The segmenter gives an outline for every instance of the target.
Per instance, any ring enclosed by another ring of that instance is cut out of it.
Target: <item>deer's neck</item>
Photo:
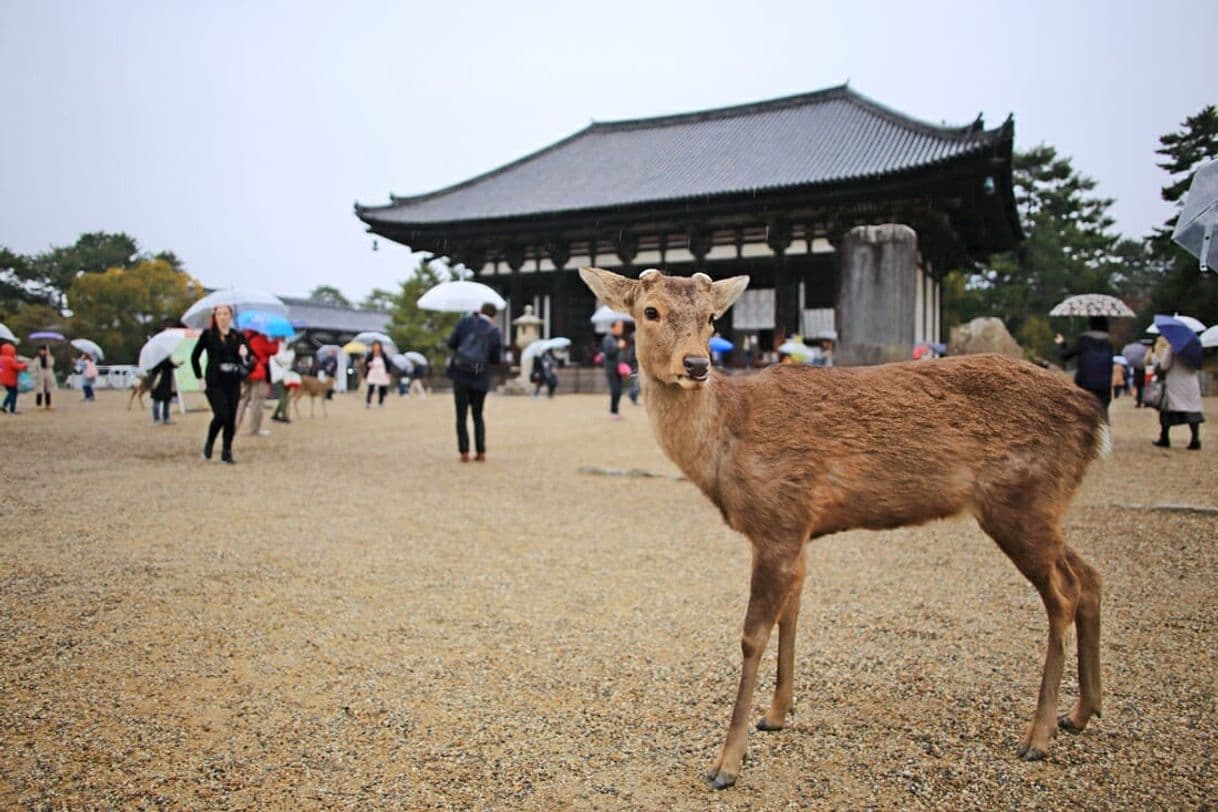
[[[718,473],[722,448],[723,425],[719,389],[724,383],[720,376],[714,374],[701,388],[688,390],[676,385],[661,383],[649,377],[644,378],[646,407],[655,436],[668,457],[677,465],[686,476],[714,501],[718,500]]]

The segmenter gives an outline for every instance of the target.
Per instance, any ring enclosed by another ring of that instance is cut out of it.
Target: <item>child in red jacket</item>
[[[18,391],[18,376],[20,372],[27,369],[28,365],[17,358],[14,346],[6,343],[0,346],[0,385],[7,387],[7,393],[0,408],[0,413],[6,411],[15,414]]]

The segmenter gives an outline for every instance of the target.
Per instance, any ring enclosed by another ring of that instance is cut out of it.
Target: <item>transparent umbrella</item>
[[[1218,239],[1214,238],[1215,226],[1218,222],[1218,160],[1214,160],[1198,169],[1183,202],[1183,207],[1172,235],[1174,241],[1199,260],[1202,271],[1218,267]]]
[[[477,310],[484,304],[489,302],[502,311],[506,306],[506,302],[495,290],[484,284],[462,280],[441,283],[430,289],[418,299],[417,304],[422,309],[445,312],[457,312],[468,313]]]
[[[397,348],[395,342],[383,332],[369,331],[358,333],[352,340],[366,345],[370,348],[373,342],[378,341],[382,344],[382,348],[388,356],[397,354]]]
[[[138,368],[144,372],[148,372],[166,358],[170,357],[180,344],[191,334],[198,335],[197,331],[190,331],[180,328],[171,328],[162,331],[149,339],[140,349],[138,360]]]
[[[181,321],[189,327],[198,329],[205,327],[215,307],[228,304],[234,311],[234,315],[240,315],[240,311],[252,309],[286,317],[288,313],[288,307],[277,297],[264,291],[250,288],[234,287],[215,291],[192,305],[182,316]]]
[[[403,354],[407,359],[416,364],[424,366],[428,366],[428,359],[422,353],[415,351],[409,351]]]
[[[78,350],[91,356],[95,361],[99,361],[104,358],[104,354],[100,347],[94,342],[90,340],[82,338],[77,338],[70,342],[72,346]]]
[[[7,341],[15,345],[20,344],[21,340],[4,324],[0,322],[0,340]]]

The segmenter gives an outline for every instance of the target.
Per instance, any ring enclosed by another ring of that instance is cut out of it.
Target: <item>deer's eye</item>
[[[644,309],[644,315],[648,320],[653,321],[659,321],[659,314],[657,310],[653,307],[649,307]]]

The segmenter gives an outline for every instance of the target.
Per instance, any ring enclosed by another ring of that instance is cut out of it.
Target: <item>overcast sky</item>
[[[768,99],[844,83],[887,106],[928,121],[965,124],[983,112],[987,128],[1014,114],[1017,149],[1051,143],[1116,201],[1113,211],[1121,234],[1140,237],[1171,214],[1158,195],[1168,176],[1155,166],[1157,138],[1218,97],[1218,74],[1213,57],[1214,2],[1091,2],[741,3],[614,0],[596,3],[253,2],[0,0],[0,244],[26,254],[73,242],[83,231],[126,231],[148,251],[173,250],[208,287],[248,282],[290,296],[332,283],[354,299],[402,280],[413,265],[409,252],[382,239],[377,253],[351,207],[447,186],[546,146],[597,120],[645,117]]]

